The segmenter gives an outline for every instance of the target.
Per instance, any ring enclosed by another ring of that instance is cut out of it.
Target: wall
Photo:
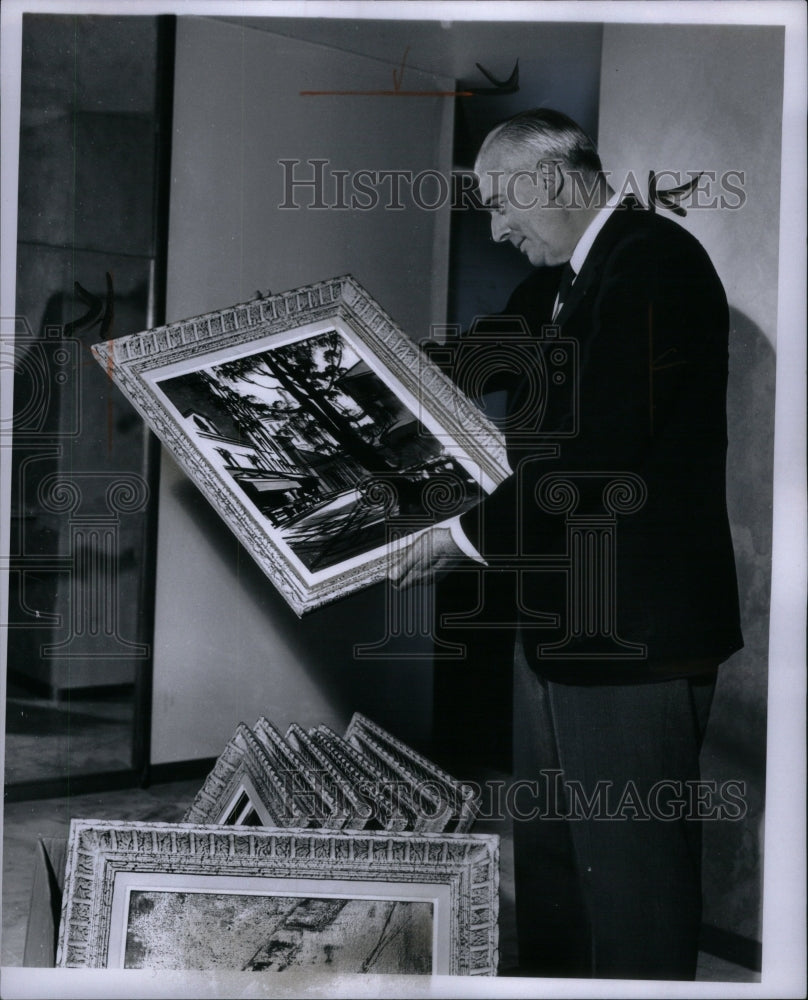
[[[665,26],[665,47],[659,46],[659,26],[606,25],[603,40],[599,144],[604,165],[619,185],[632,169],[645,195],[649,169],[678,171],[684,181],[688,170],[743,171],[745,200],[739,209],[693,208],[681,222],[706,246],[725,286],[731,310],[728,485],[728,503],[738,564],[745,647],[722,668],[703,754],[703,776],[720,781],[738,778],[746,782],[747,815],[743,821],[705,823],[705,922],[744,936],[760,939],[760,873],[765,761],[768,619],[771,558],[771,509],[774,384],[774,346],[777,334],[778,223],[783,73],[783,33],[781,28],[733,26]]]
[[[280,291],[350,271],[414,338],[428,335],[430,322],[445,320],[449,210],[285,211],[277,207],[285,198],[279,159],[327,158],[334,169],[450,169],[452,101],[439,98],[408,100],[300,96],[301,89],[372,90],[391,87],[391,64],[207,18],[178,18],[167,315],[169,321],[252,298],[258,290]],[[326,723],[343,730],[353,710],[359,709],[394,727],[403,738],[417,741],[428,736],[431,710],[431,668],[428,662],[355,660],[352,645],[382,638],[385,589],[381,585],[298,620],[201,496],[167,457],[161,471],[155,632],[152,761],[158,763],[218,755],[240,720],[251,724],[263,713],[278,725]],[[409,88],[450,91],[453,82],[408,70]]]
[[[411,70],[439,73],[455,80],[457,91],[475,90],[473,97],[459,97],[455,103],[454,168],[469,170],[484,136],[499,121],[525,108],[542,105],[564,110],[596,138],[603,25],[597,22],[466,20],[331,19],[293,16],[267,18],[232,16],[225,20],[386,60],[397,60],[402,80],[407,81]],[[453,211],[449,288],[449,321],[467,327],[474,315],[496,312],[503,306],[515,286],[531,269],[518,251],[504,252],[491,242],[488,216],[470,211]],[[494,91],[481,66],[498,81],[507,81],[517,67],[517,88]],[[525,18],[535,18],[535,11],[525,10]],[[467,8],[465,18],[476,13]]]
[[[519,89],[514,94],[458,100],[458,126],[456,130],[455,164],[471,170],[478,150],[487,132],[502,120],[530,107],[545,106],[567,113],[596,141],[603,27],[599,24],[543,25],[540,33],[535,25],[524,26],[521,45],[515,43],[519,57]],[[514,247],[498,245],[492,241],[488,212],[453,212],[450,269],[449,321],[467,330],[475,317],[499,312],[504,308],[513,290],[533,269],[526,258]]]

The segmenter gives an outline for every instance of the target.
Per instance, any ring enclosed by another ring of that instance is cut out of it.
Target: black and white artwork
[[[123,967],[129,969],[220,969],[275,972],[298,969],[310,972],[404,974],[428,975],[432,972],[433,904],[427,901],[257,895],[233,895],[197,892],[158,892],[136,889],[130,892]]]
[[[446,449],[336,329],[157,382],[160,389],[181,415],[202,452],[226,480],[233,482],[310,573],[325,569],[383,546],[397,523],[427,525],[445,517],[446,510],[460,515],[482,494],[480,484]]]
[[[251,972],[284,974],[285,981],[316,973],[340,975],[492,975],[496,974],[499,867],[499,838],[483,834],[434,834],[346,831],[340,832],[179,824],[74,820],[71,825],[57,960],[61,968]]]

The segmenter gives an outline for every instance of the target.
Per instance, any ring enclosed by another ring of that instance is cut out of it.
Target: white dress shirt
[[[612,194],[602,209],[597,212],[581,236],[572,253],[569,264],[574,272],[573,284],[581,270],[588,255],[597,237],[610,216],[620,202],[620,192]],[[557,294],[552,315],[554,321],[561,305]]]

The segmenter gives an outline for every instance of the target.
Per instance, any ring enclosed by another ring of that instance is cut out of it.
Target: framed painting
[[[176,460],[212,504],[298,615],[386,577],[388,544],[464,511],[508,475],[503,436],[351,276],[344,276],[96,345],[93,353]]]
[[[498,867],[499,838],[495,835],[338,832],[72,820],[57,956],[58,968],[197,969],[349,973],[495,975],[497,963]]]

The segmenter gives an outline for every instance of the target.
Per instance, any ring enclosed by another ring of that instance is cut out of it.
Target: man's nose
[[[491,215],[491,225],[492,239],[496,242],[500,242],[506,239],[510,231],[504,219],[497,215]]]

